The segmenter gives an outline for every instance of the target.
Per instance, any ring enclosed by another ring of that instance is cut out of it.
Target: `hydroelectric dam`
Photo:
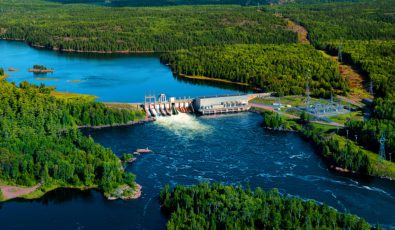
[[[185,97],[168,97],[164,94],[160,94],[158,97],[154,95],[145,95],[143,107],[148,117],[168,116],[175,115],[179,113],[195,113],[201,115],[210,115],[230,113],[244,112],[250,109],[248,101],[256,97],[266,97],[270,96],[270,93],[260,93],[256,94],[244,94],[226,95],[204,96],[195,98]]]

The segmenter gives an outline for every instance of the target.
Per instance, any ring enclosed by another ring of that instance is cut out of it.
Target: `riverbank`
[[[263,127],[269,130],[289,132],[297,132],[297,133],[315,146],[317,154],[324,159],[330,169],[334,170],[347,176],[355,175],[360,177],[361,176],[377,177],[382,179],[395,180],[395,163],[386,160],[380,159],[379,155],[363,148],[352,141],[338,134],[338,126],[321,122],[318,123],[313,121],[303,121],[299,118],[291,117],[287,117],[274,111],[266,110],[266,111],[262,108],[254,108],[253,111],[262,115],[264,119],[267,117],[268,121],[263,123]]]
[[[96,129],[100,129],[114,127],[119,127],[130,126],[140,124],[142,124],[155,121],[155,118],[145,118],[141,120],[131,121],[127,123],[122,124],[118,124],[100,125],[94,126],[90,125],[86,125],[78,126],[78,128]]]
[[[216,82],[224,83],[228,84],[232,84],[236,85],[252,87],[252,86],[246,83],[236,82],[224,79],[217,78],[213,78],[204,76],[193,76],[184,74],[180,74],[176,76],[178,76],[186,79],[199,80],[209,81]]]
[[[0,185],[0,189],[2,193],[2,198],[1,196],[0,202],[3,202],[17,198],[22,198],[27,200],[31,200],[40,198],[46,194],[47,193],[59,188],[76,189],[81,190],[94,189],[98,187],[97,185],[91,186],[73,186],[61,184],[56,183],[48,186],[43,186],[40,182],[39,184],[31,187],[27,187],[12,185]]]
[[[42,45],[36,44],[32,44],[22,39],[15,40],[13,39],[1,39],[3,40],[18,41],[22,41],[26,43],[32,47],[62,52],[69,53],[85,53],[90,54],[88,53],[97,54],[143,54],[156,53],[160,53],[160,51],[148,50],[135,51],[127,50],[115,50],[111,51],[99,50],[83,50],[69,49],[65,49],[57,47],[49,47]]]
[[[75,186],[59,184],[55,184],[48,186],[44,186],[40,183],[36,185],[31,187],[26,187],[11,185],[0,185],[0,189],[1,193],[0,202],[3,202],[18,198],[29,200],[37,199],[42,197],[47,193],[60,188],[69,189],[77,189],[82,191],[92,189],[97,189],[98,187],[97,185],[87,186]],[[103,195],[109,200],[113,200],[120,199],[124,200],[137,199],[141,197],[142,191],[142,186],[136,183],[135,188],[131,188],[130,186],[126,185],[121,186],[112,193]]]
[[[127,185],[122,186],[114,191],[112,194],[106,196],[108,200],[115,200],[119,199],[126,200],[137,199],[141,197],[142,193],[142,186],[136,183],[134,189]]]

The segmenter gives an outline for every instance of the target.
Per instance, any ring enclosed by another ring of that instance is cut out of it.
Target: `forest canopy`
[[[143,112],[111,109],[100,103],[81,100],[68,100],[58,99],[49,95],[49,91],[43,85],[39,86],[31,85],[24,81],[18,87],[1,79],[0,86],[0,181],[5,184],[31,186],[39,183],[43,185],[40,189],[63,186],[96,187],[108,194],[120,186],[126,184],[134,188],[134,175],[124,172],[119,159],[112,151],[94,142],[92,138],[84,136],[76,127],[82,125],[121,124],[143,117]]]
[[[209,46],[227,44],[250,43],[291,43],[297,41],[297,34],[287,29],[285,21],[269,13],[258,11],[256,7],[226,6],[187,6],[132,8],[102,7],[94,5],[81,5],[52,3],[38,0],[14,0],[8,1],[0,0],[0,38],[7,39],[19,39],[27,41],[31,45],[52,49],[69,51],[74,50],[84,51],[153,52],[167,51],[200,46]]]
[[[240,229],[356,229],[360,230],[365,229],[371,229],[371,226],[364,220],[354,215],[346,213],[341,213],[334,209],[325,205],[321,205],[311,200],[305,201],[299,198],[287,197],[282,195],[276,190],[265,191],[258,187],[253,191],[239,187],[228,186],[219,184],[211,184],[203,183],[192,187],[181,186],[177,186],[171,191],[167,185],[160,194],[160,199],[163,209],[167,214],[171,214],[170,219],[167,224],[167,229]]]
[[[194,76],[204,76],[224,79],[236,82],[242,82],[269,92],[275,92],[281,95],[296,94],[304,94],[306,87],[306,83],[309,82],[312,95],[329,98],[333,94],[344,94],[348,89],[348,85],[345,79],[340,76],[336,63],[325,57],[318,51],[308,45],[288,44],[290,45],[231,45],[220,47],[198,47],[185,50],[180,50],[162,55],[162,61],[170,65],[173,70],[176,74],[184,74]]]

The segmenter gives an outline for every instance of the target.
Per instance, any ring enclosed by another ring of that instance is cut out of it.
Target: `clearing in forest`
[[[351,66],[346,64],[339,61],[337,56],[332,56],[323,51],[322,52],[323,56],[325,56],[329,58],[338,64],[340,73],[344,78],[348,80],[350,87],[350,94],[348,97],[348,99],[355,103],[352,104],[357,104],[361,103],[362,99],[367,98],[373,99],[373,96],[369,94],[365,86],[364,85],[364,81],[365,77],[361,73]],[[308,39],[308,31],[304,27],[289,19],[285,18],[281,15],[277,14],[278,17],[282,17],[286,20],[288,24],[288,28],[297,33],[298,35],[298,39],[299,43],[304,44],[310,44],[310,41]]]
[[[2,193],[4,201],[5,200],[7,200],[12,199],[26,195],[31,193],[37,190],[41,185],[42,184],[37,184],[37,185],[30,187],[8,186],[10,185],[0,185],[0,189]]]
[[[288,25],[287,26],[289,29],[297,33],[298,35],[298,39],[299,43],[304,44],[310,44],[310,41],[308,39],[308,31],[302,26],[298,24],[291,20],[287,20]]]
[[[372,99],[373,97],[367,90],[365,84],[364,86],[365,76],[364,77],[363,74],[358,71],[351,66],[343,63],[339,61],[337,56],[332,56],[327,54],[326,52],[322,51],[323,55],[338,63],[340,73],[344,78],[348,80],[350,87],[350,93],[348,97],[351,101],[357,103],[361,103],[363,98],[368,98]]]

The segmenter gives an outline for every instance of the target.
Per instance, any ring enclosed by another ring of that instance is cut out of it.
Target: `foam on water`
[[[194,116],[189,114],[183,113],[179,113],[178,115],[168,116],[169,117],[165,116],[158,117],[156,122],[154,123],[174,133],[175,135],[184,137],[188,137],[190,138],[197,134],[208,133],[211,129],[212,128],[208,125],[204,124],[200,121]]]

